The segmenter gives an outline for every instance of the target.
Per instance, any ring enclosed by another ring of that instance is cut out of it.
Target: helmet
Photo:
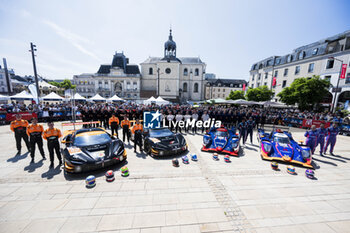
[[[121,176],[125,177],[129,176],[129,171],[127,167],[128,166],[123,166],[121,169]]]
[[[91,175],[89,175],[86,179],[86,181],[85,179],[86,187],[90,188],[95,187],[96,183],[96,179],[95,176]]]
[[[111,182],[115,180],[114,174],[113,170],[108,170],[105,174],[106,180],[107,182]]]
[[[287,166],[287,172],[290,174],[294,174],[292,175],[296,174],[295,171],[295,167],[291,165]]]
[[[197,161],[198,159],[196,154],[192,154],[191,157],[192,162],[193,161]]]
[[[305,172],[307,178],[312,179],[314,179],[314,171],[310,169],[307,169]]]
[[[276,162],[271,162],[271,167],[273,170],[277,170],[278,168],[278,163]]]
[[[230,156],[229,155],[225,155],[224,159],[226,163],[227,161],[227,163],[232,162],[230,160]]]
[[[187,156],[185,154],[183,157],[182,155],[182,160],[184,164],[188,164],[189,162],[189,160]]]
[[[177,160],[176,158],[172,160],[172,165],[175,167],[179,167],[179,163],[178,158]]]
[[[214,161],[215,160],[219,160],[219,158],[217,153],[214,153],[213,156]]]

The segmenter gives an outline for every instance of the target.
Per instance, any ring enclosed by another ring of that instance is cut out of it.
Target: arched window
[[[183,83],[183,92],[187,92],[187,83]]]
[[[185,68],[183,74],[185,76],[189,75],[188,74],[188,70],[189,69]]]
[[[149,75],[153,75],[153,68],[151,66],[149,69]]]
[[[199,69],[197,67],[195,70],[195,76],[198,76],[199,74]]]
[[[195,83],[194,86],[194,93],[198,93],[198,83]]]
[[[137,82],[133,82],[133,86],[134,90],[137,90]]]

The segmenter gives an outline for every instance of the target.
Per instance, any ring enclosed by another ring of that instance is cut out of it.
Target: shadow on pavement
[[[335,155],[331,157],[335,157],[341,159],[348,160],[349,162],[350,158],[347,158],[339,155]]]
[[[257,153],[258,150],[254,148],[250,147],[246,145],[245,148],[245,149],[250,150],[256,151]]]
[[[28,171],[30,173],[34,172],[35,170],[43,166],[43,161],[45,160],[41,159],[40,161],[36,163],[30,164],[24,168],[24,171]]]
[[[81,180],[85,180],[87,176],[92,175],[94,175],[96,178],[104,176],[107,171],[109,170],[113,170],[115,174],[115,176],[120,175],[120,168],[124,166],[129,163],[126,161],[106,167],[96,170],[89,171],[80,173],[66,173],[68,172],[64,171],[64,176],[67,181]]]
[[[344,163],[348,163],[346,161],[341,159],[335,158],[335,156],[327,156],[323,155],[322,157],[324,158],[333,160],[338,161]]]
[[[136,157],[140,158],[145,159],[147,158],[147,154],[143,152],[136,152]]]
[[[155,160],[171,160],[175,158],[179,159],[180,158],[185,155],[187,155],[190,161],[191,158],[188,156],[190,156],[190,152],[189,151],[185,151],[187,152],[172,155],[162,156],[153,156],[151,157]]]
[[[339,166],[338,165],[332,162],[327,161],[319,159],[320,158],[314,158],[313,156],[313,160],[317,161],[318,162],[331,165],[335,166]]]
[[[48,180],[53,178],[55,176],[61,173],[62,172],[61,167],[61,166],[59,165],[57,166],[53,169],[49,169],[47,172],[43,173],[42,173],[41,177],[44,178],[48,179]]]
[[[19,161],[20,160],[27,158],[27,157],[29,154],[29,152],[27,152],[21,155],[16,155],[13,157],[8,159],[7,162],[10,162],[15,163]]]

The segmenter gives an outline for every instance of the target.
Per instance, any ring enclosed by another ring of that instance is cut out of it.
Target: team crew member
[[[118,135],[119,119],[114,115],[116,114],[112,114],[112,116],[109,120],[109,124],[111,128],[111,134],[114,135],[114,131],[117,137],[118,138],[119,138]]]
[[[126,118],[128,117],[124,116],[124,120],[121,121],[121,125],[123,134],[123,142],[125,142],[125,137],[127,137],[128,144],[129,142],[130,144],[129,138],[130,134],[129,136],[130,121]]]
[[[240,133],[240,139],[242,139],[244,145],[245,143],[245,142],[247,131],[247,123],[245,122],[245,118],[242,118],[242,122],[241,123],[240,122],[238,126]]]
[[[327,134],[327,130],[325,129],[324,124],[321,124],[319,129],[317,131],[317,143],[316,148],[319,144],[320,146],[320,156],[323,156],[323,152],[325,139]]]
[[[22,116],[19,114],[16,115],[16,120],[12,121],[10,125],[10,129],[14,132],[16,142],[17,152],[18,150],[17,155],[20,155],[21,153],[21,139],[23,138],[24,141],[27,147],[28,151],[30,151],[30,145],[28,140],[28,136],[26,133],[26,129],[28,125],[28,123],[26,120],[22,120]]]
[[[143,128],[142,123],[141,125],[138,119],[136,120],[136,124],[133,126],[132,131],[134,135],[134,151],[136,154],[136,148],[138,144],[139,146],[141,154],[142,152],[142,138]]]
[[[47,142],[48,149],[50,158],[50,168],[53,168],[54,166],[54,150],[56,153],[56,155],[59,161],[59,165],[61,166],[62,164],[62,160],[61,156],[60,149],[59,139],[62,135],[60,130],[56,128],[54,128],[54,123],[52,122],[48,122],[48,126],[49,128],[44,131],[43,138],[48,141]]]
[[[169,111],[167,117],[168,125],[170,125],[170,129],[172,132],[173,128],[173,124],[174,116],[171,111]]]
[[[187,111],[183,118],[184,118],[185,124],[185,132],[187,133],[189,130],[189,126],[190,128],[189,124],[191,120],[191,116],[188,111]]]
[[[46,160],[46,159],[43,148],[43,144],[42,135],[44,131],[42,125],[38,125],[37,122],[38,122],[37,118],[32,118],[32,124],[27,127],[27,133],[30,138],[31,154],[31,159],[32,157],[31,163],[34,163],[35,149],[35,144],[37,144],[43,159]]]
[[[246,142],[246,141],[248,137],[249,134],[250,136],[250,141],[252,145],[253,143],[253,130],[255,126],[255,122],[253,120],[251,116],[247,122],[246,121],[247,127],[247,129],[244,142]]]
[[[333,125],[331,127],[327,128],[327,132],[326,143],[324,151],[324,153],[326,153],[328,145],[330,144],[330,154],[334,156],[333,151],[336,141],[336,138],[339,132],[339,128],[337,127],[337,123],[333,123]]]
[[[315,149],[317,145],[317,138],[318,132],[316,131],[316,127],[317,126],[313,125],[311,126],[311,130],[306,132],[304,136],[307,137],[306,140],[306,144],[311,150],[312,154],[314,154]]]
[[[179,127],[179,122],[183,120],[183,116],[180,111],[176,114],[175,118],[176,124],[176,134],[179,130],[181,134],[182,132],[182,130],[180,126]]]
[[[204,124],[204,122],[208,121],[210,117],[209,116],[207,113],[207,111],[205,111],[202,116],[201,118],[203,123],[202,128],[202,133],[203,133],[205,129]]]
[[[195,134],[197,130],[196,128],[196,124],[198,120],[198,116],[199,117],[196,111],[193,111],[192,116],[191,115],[193,122],[194,120],[194,127],[192,127],[192,133]]]

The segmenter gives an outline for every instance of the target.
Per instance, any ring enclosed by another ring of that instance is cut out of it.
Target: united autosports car
[[[229,129],[229,130],[223,127],[219,128],[212,127],[203,137],[203,145],[201,150],[204,151],[214,152],[228,154],[234,156],[239,156],[240,144],[239,142],[240,136],[238,133],[235,133],[235,128]]]
[[[165,156],[177,154],[185,152],[188,150],[188,146],[184,137],[180,134],[175,134],[166,128],[157,128],[145,130],[144,139],[144,149],[147,154],[154,156]]]
[[[61,140],[67,147],[63,150],[64,162],[64,168],[66,172],[73,173],[77,173],[106,167],[117,163],[126,161],[127,155],[122,141],[113,137],[104,130],[99,128],[92,128],[88,129],[71,130],[64,132],[65,137]]]
[[[276,129],[272,129],[271,133],[266,133],[265,130],[261,129],[258,130],[258,139],[260,143],[260,147],[261,155],[262,159],[266,160],[283,161],[289,163],[301,165],[305,167],[313,168],[312,164],[312,157],[310,148],[304,145],[299,144],[293,139],[291,134],[287,131],[283,131],[278,128]]]

